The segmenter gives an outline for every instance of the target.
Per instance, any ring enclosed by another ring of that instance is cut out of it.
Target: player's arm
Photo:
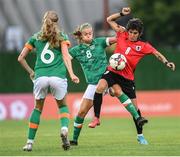
[[[107,21],[108,23],[114,31],[119,32],[124,32],[125,30],[126,29],[122,26],[117,24],[118,23],[114,20],[116,20],[121,17],[126,15],[130,14],[131,11],[129,7],[126,7],[122,8],[122,9],[120,13],[116,13],[111,15],[108,17],[107,16]]]
[[[115,37],[109,37],[107,38],[106,39],[106,52],[110,53],[114,53],[113,52],[115,48],[115,44],[116,46],[115,42],[116,44],[117,38]]]
[[[175,69],[175,64],[173,62],[169,62],[164,55],[163,56],[160,52],[156,51],[153,53],[157,58],[158,59],[163,63],[169,68],[174,71]]]
[[[109,37],[107,38],[109,45],[115,44],[113,43],[116,43],[117,39],[116,37],[115,37]]]
[[[18,57],[18,62],[20,62],[20,63],[25,70],[29,73],[31,79],[33,80],[34,76],[34,72],[32,68],[30,67],[26,61],[26,59],[25,59],[29,52],[31,52],[32,49],[29,48],[25,46]]]
[[[68,51],[68,47],[69,45],[68,41],[65,41],[61,42],[61,48],[64,64],[65,62],[65,66],[66,66],[70,76],[71,80],[76,83],[79,83],[79,78],[75,75],[73,71],[72,66],[71,60],[72,58],[69,53]]]

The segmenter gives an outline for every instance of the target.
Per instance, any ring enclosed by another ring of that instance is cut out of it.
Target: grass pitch
[[[86,120],[83,127],[79,140],[79,145],[73,147],[68,151],[64,151],[61,147],[59,132],[59,128],[60,128],[58,120],[41,121],[39,129],[36,136],[36,140],[32,152],[26,152],[22,151],[22,147],[23,147],[26,141],[28,122],[26,121],[0,121],[0,156],[37,156],[39,155],[44,156],[48,155],[49,156],[53,155],[58,156],[97,156],[95,155],[102,156],[161,156],[159,155],[168,156],[180,156],[180,117],[175,118],[149,118],[149,122],[144,128],[144,134],[149,143],[150,144],[145,146],[137,143],[136,136],[136,131],[132,119],[125,118],[109,119],[102,119],[100,126],[94,129],[88,128],[88,124],[89,120]],[[69,128],[69,135],[70,139],[72,138],[73,128],[73,120],[71,120],[71,124]]]

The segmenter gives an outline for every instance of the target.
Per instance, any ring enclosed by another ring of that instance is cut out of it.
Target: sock
[[[69,118],[70,116],[69,111],[67,105],[61,105],[59,109],[60,113],[59,117],[60,119],[61,128],[68,128],[69,124]]]
[[[101,107],[102,103],[102,94],[97,93],[95,92],[93,103],[94,107],[94,111],[95,117],[99,118],[100,116]]]
[[[140,117],[137,111],[135,106],[133,105],[131,101],[127,95],[123,93],[122,95],[117,98],[120,100],[120,101],[130,113],[135,119],[139,118]]]
[[[74,123],[74,130],[73,137],[73,141],[78,141],[78,138],[80,134],[84,120],[85,119],[77,116],[76,117]]]
[[[142,134],[143,130],[143,128],[137,125],[137,122],[135,118],[133,117],[134,122],[136,127],[137,133],[138,134]],[[137,111],[141,117],[141,113],[139,109]]]
[[[31,115],[29,125],[28,140],[33,141],[35,137],[36,133],[37,130],[39,125],[40,121],[41,112],[39,110],[35,109],[34,109]]]

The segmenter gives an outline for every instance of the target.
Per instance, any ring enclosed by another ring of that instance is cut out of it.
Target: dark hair
[[[127,31],[131,30],[129,29],[133,30],[137,30],[139,33],[141,37],[142,34],[144,29],[143,24],[143,22],[138,18],[133,18],[129,20],[126,27]]]

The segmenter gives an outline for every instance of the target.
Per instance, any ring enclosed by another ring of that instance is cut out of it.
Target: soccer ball
[[[112,55],[109,60],[109,63],[112,68],[116,70],[121,70],[125,68],[126,64],[127,61],[125,56],[119,53],[116,53]]]

